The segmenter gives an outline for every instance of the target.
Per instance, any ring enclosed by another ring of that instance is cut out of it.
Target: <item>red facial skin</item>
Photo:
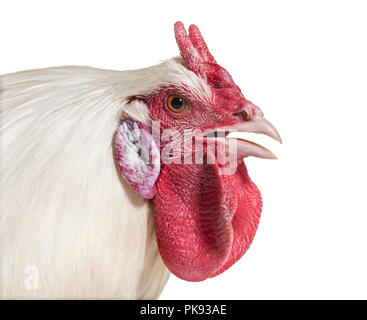
[[[156,195],[153,200],[154,204],[155,225],[158,246],[163,260],[172,273],[185,280],[192,281],[200,281],[216,275],[226,270],[244,254],[253,240],[259,220],[262,206],[261,196],[259,191],[249,178],[244,162],[240,159],[236,173],[232,175],[220,175],[218,171],[219,165],[216,161],[210,165],[206,164],[206,157],[215,157],[206,150],[204,143],[204,164],[162,164],[162,168],[156,184]],[[186,129],[196,129],[205,130],[238,123],[238,119],[232,115],[240,109],[244,110],[248,103],[239,93],[236,97],[232,95],[233,90],[220,89],[219,94],[217,90],[213,89],[214,101],[212,105],[204,104],[188,92],[184,95],[181,88],[176,89],[189,104],[189,109],[183,116],[177,117],[166,106],[167,96],[175,92],[175,88],[165,88],[145,99],[153,121],[160,121],[161,131],[170,128],[174,128],[182,132]],[[249,115],[257,111],[249,110]],[[225,97],[227,93],[231,98]]]
[[[187,281],[201,281],[225,271],[245,253],[253,240],[258,224],[262,207],[262,202],[260,192],[250,179],[243,160],[239,158],[239,164],[235,173],[231,175],[220,175],[218,171],[220,166],[216,160],[213,164],[206,164],[206,159],[215,157],[204,145],[204,164],[162,164],[162,168],[156,184],[156,195],[153,200],[157,243],[163,260],[172,273]],[[209,52],[196,26],[190,26],[188,36],[180,23],[175,24],[176,39],[187,68],[201,77],[205,77],[212,90],[212,103],[203,103],[185,88],[164,88],[145,98],[152,120],[160,122],[161,130],[172,128],[178,129],[181,133],[185,129],[199,129],[203,131],[252,119],[262,111],[246,100],[226,70],[217,64]],[[181,116],[174,115],[166,106],[167,96],[177,93],[189,103],[189,110]],[[236,115],[241,111],[246,116],[241,118]]]

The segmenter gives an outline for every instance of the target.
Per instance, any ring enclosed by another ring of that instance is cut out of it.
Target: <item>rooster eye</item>
[[[184,113],[187,109],[187,104],[185,100],[179,96],[175,95],[170,95],[167,100],[167,106],[169,110],[175,113]]]

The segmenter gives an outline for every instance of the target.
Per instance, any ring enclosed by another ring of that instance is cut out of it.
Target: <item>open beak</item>
[[[267,159],[277,159],[275,155],[271,151],[260,145],[251,141],[241,138],[235,137],[237,138],[228,137],[228,134],[234,132],[243,132],[261,134],[267,135],[282,144],[282,140],[276,128],[268,121],[262,117],[257,117],[248,121],[244,121],[234,125],[221,127],[204,133],[204,136],[207,141],[219,141],[225,143],[227,152],[231,153],[236,152],[237,158],[242,158],[250,156]],[[235,138],[237,144],[236,148],[229,147]]]

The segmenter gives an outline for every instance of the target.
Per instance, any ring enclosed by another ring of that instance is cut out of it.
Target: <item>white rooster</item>
[[[235,175],[219,176],[217,163],[205,164],[144,164],[131,147],[137,136],[131,135],[133,127],[143,128],[149,138],[153,119],[160,122],[162,131],[168,128],[210,130],[235,128],[239,130],[266,134],[280,141],[275,128],[263,118],[262,111],[245,98],[226,70],[219,66],[209,52],[196,26],[190,26],[188,35],[181,23],[175,23],[175,35],[182,56],[145,69],[129,71],[114,71],[75,66],[26,71],[5,75],[0,78],[1,125],[0,136],[1,147],[0,250],[0,298],[99,298],[150,299],[158,297],[168,278],[170,271],[185,280],[200,281],[223,272],[242,256],[250,245],[256,230],[262,206],[260,193],[248,177],[246,168],[242,160],[246,156],[274,158],[270,151],[248,141],[238,141],[238,165]],[[163,142],[159,147],[151,138],[150,145],[153,151],[165,147]],[[209,152],[204,141],[204,158],[210,158]]]

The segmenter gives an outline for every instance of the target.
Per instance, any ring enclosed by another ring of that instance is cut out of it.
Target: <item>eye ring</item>
[[[169,95],[167,99],[166,105],[169,111],[175,114],[182,114],[186,112],[187,112],[189,106],[186,100],[180,96],[178,95],[172,94],[174,95]]]

